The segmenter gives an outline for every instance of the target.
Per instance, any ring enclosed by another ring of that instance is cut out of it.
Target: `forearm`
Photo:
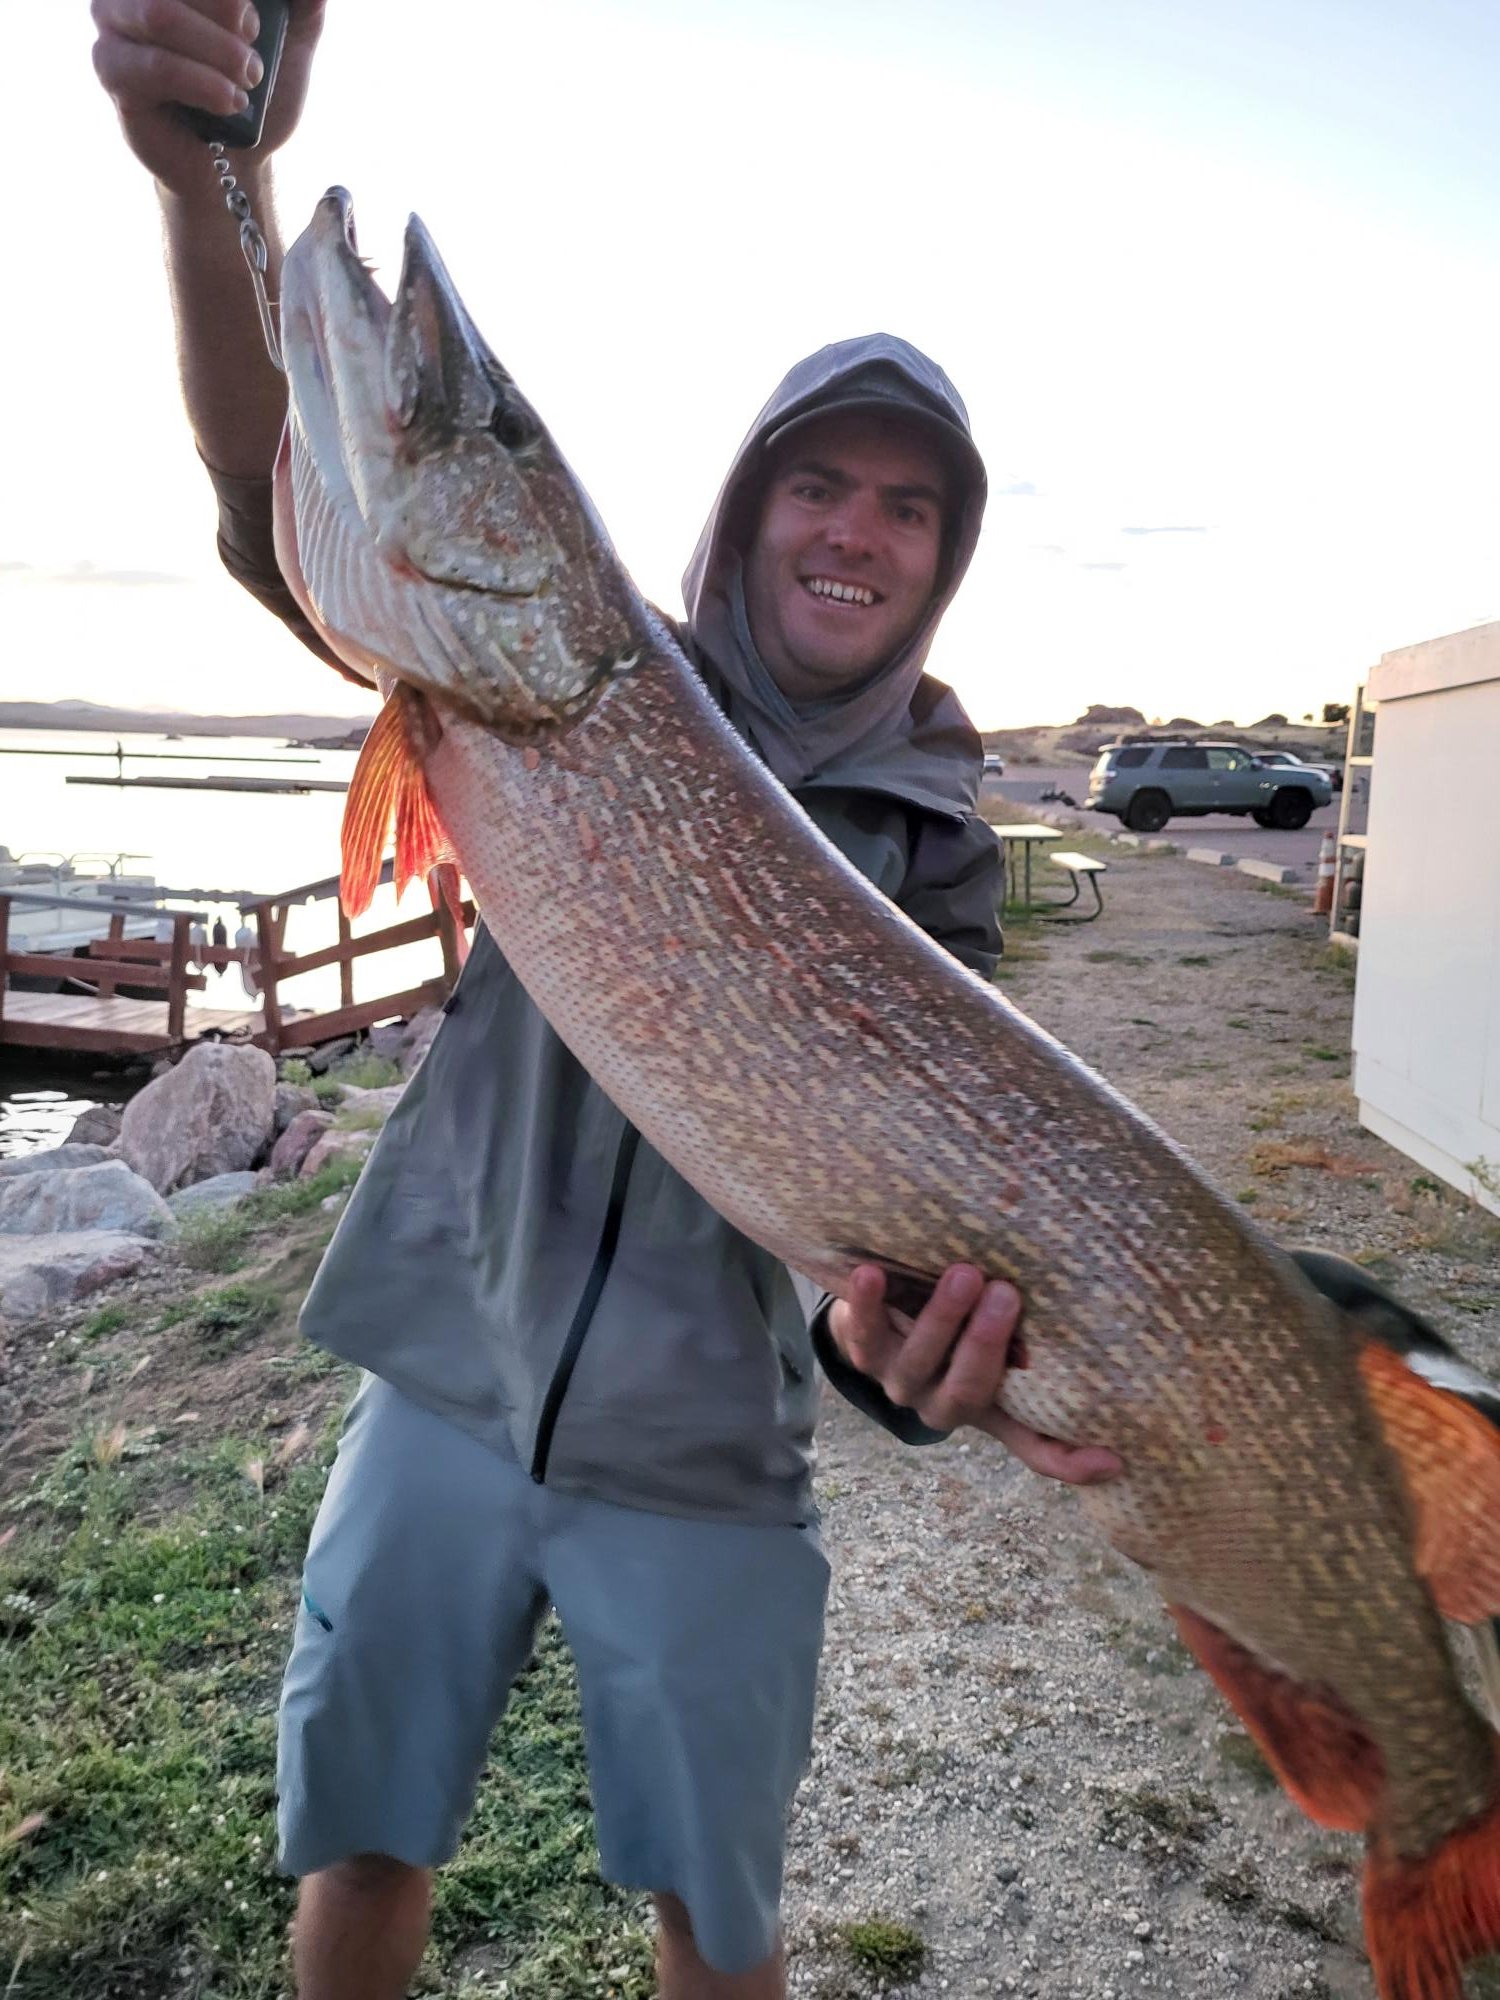
[[[249,271],[240,246],[238,224],[226,207],[205,147],[201,187],[177,194],[158,185],[163,220],[167,269],[176,330],[179,373],[188,418],[201,455],[212,466],[238,476],[270,476],[286,411],[285,384],[267,354]],[[267,289],[273,301],[279,296],[282,248],[273,208],[271,167],[239,155],[235,160],[238,181],[249,198],[268,250]]]

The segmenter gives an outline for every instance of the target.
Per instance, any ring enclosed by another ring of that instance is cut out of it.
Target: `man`
[[[914,1323],[887,1314],[882,1273],[865,1268],[832,1306],[800,1296],[789,1272],[729,1227],[624,1121],[541,1018],[482,929],[440,1034],[371,1158],[303,1311],[309,1335],[366,1367],[313,1536],[283,1698],[279,1771],[282,1866],[303,1878],[294,1948],[301,2000],[396,2000],[425,1943],[431,1871],[454,1850],[493,1729],[542,1613],[554,1603],[577,1661],[604,1874],[656,1898],[660,1992],[670,2000],[777,2000],[786,1991],[778,1918],[785,1817],[808,1751],[826,1577],[809,1482],[818,1359],[843,1392],[896,1433],[919,1442],[966,1423],[1002,1438],[1033,1468],[1074,1481],[1110,1476],[1114,1458],[1036,1437],[995,1408],[1020,1300],[967,1266],[950,1270]],[[981,753],[971,725],[922,663],[976,540],[986,485],[961,402],[939,369],[903,342],[879,336],[826,349],[791,371],[738,453],[685,579],[686,642],[732,723],[854,864],[960,959],[987,976],[998,954],[999,850],[973,811]],[[175,100],[226,113],[252,75],[242,0],[94,0],[97,69],[161,195],[188,413],[220,498],[220,546],[232,571],[327,659],[284,589],[269,548],[269,479],[285,398],[265,359],[237,243],[202,153],[166,109]],[[307,0],[295,10],[263,147],[269,154],[296,125],[323,9]],[[235,163],[269,240],[272,295],[280,260],[266,157]]]

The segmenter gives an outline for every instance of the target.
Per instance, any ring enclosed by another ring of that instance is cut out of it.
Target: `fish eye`
[[[507,399],[502,399],[498,404],[489,426],[490,432],[506,450],[515,453],[525,452],[538,442],[540,432],[527,414]]]

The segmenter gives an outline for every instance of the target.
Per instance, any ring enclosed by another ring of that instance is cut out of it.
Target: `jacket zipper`
[[[582,1345],[617,1248],[630,1172],[640,1136],[635,1127],[627,1123],[616,1158],[606,1216],[589,1275],[568,1331],[556,1369],[549,1384],[538,1429],[530,1475],[536,1483],[544,1483],[555,1425]]]

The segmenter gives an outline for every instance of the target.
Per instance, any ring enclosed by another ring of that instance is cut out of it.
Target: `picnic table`
[[[1061,829],[1040,824],[1021,823],[1013,825],[996,823],[993,830],[1005,845],[1005,854],[1009,877],[1008,901],[1020,904],[1028,913],[1033,906],[1032,891],[1032,852],[1035,845],[1061,840]]]

